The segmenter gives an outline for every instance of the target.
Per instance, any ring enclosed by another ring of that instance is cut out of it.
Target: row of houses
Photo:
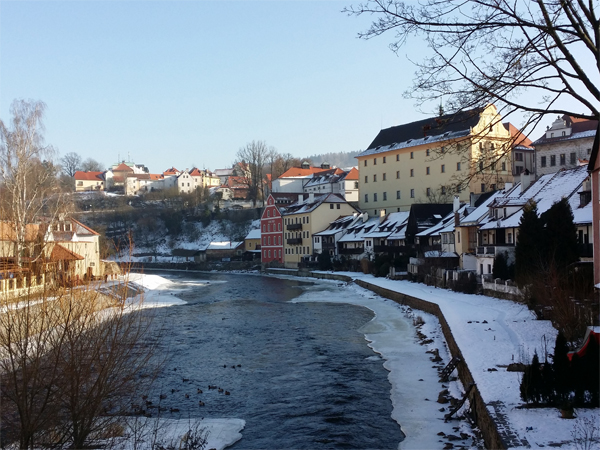
[[[586,165],[541,176],[537,181],[531,175],[522,177],[522,181],[516,184],[506,183],[504,189],[482,194],[471,194],[468,202],[463,202],[457,194],[452,204],[413,203],[408,211],[386,212],[381,208],[376,216],[360,210],[337,194],[295,194],[296,200],[291,203],[282,201],[293,196],[270,195],[261,218],[260,240],[261,260],[264,264],[277,264],[294,269],[313,260],[320,254],[351,259],[373,259],[379,255],[416,257],[415,265],[429,266],[435,259],[436,265],[473,271],[481,275],[492,274],[494,257],[499,253],[505,253],[509,262],[514,261],[514,250],[518,237],[520,221],[524,206],[534,200],[541,215],[559,200],[566,197],[573,212],[579,246],[579,254],[582,261],[592,261],[593,249],[591,185]]]

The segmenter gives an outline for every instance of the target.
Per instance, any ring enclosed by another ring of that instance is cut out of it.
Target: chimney
[[[521,193],[522,193],[531,185],[532,177],[531,173],[526,169],[521,175]]]
[[[365,223],[368,219],[368,212],[367,214],[366,212],[362,214],[363,223]]]
[[[379,223],[381,224],[384,220],[386,216],[386,210],[384,209],[380,209],[379,214]]]
[[[454,222],[455,227],[458,227],[460,223],[459,213],[458,212],[460,208],[460,200],[458,195],[455,195],[453,201]]]
[[[312,193],[309,193],[308,197],[308,201],[311,202],[315,201],[314,200],[314,192],[310,192]]]
[[[298,203],[299,203],[303,202],[304,198],[304,195],[302,194],[298,194]]]

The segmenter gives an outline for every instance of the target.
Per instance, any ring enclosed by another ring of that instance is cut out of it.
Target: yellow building
[[[283,212],[284,254],[284,264],[286,268],[297,268],[303,259],[313,255],[313,234],[325,230],[331,222],[342,216],[352,215],[358,211],[338,194],[329,194],[317,195],[310,193],[300,197],[298,201],[286,207]]]
[[[76,171],[74,175],[75,185],[75,189],[77,192],[82,191],[94,191],[105,190],[105,181],[104,172],[94,171],[82,172],[84,171]]]
[[[468,111],[455,115],[440,116],[382,130],[368,148],[357,156],[359,162],[360,184],[359,206],[364,211],[376,215],[383,209],[386,213],[409,210],[412,203],[451,203],[453,194],[458,194],[461,201],[468,201],[470,192],[479,193],[503,188],[505,182],[513,182],[511,155],[511,133],[502,122],[495,106],[490,105],[481,109]]]

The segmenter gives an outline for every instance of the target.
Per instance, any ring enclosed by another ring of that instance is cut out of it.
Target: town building
[[[534,142],[536,157],[536,173],[537,177],[564,169],[574,168],[587,163],[590,157],[599,121],[574,118],[567,115],[557,118],[541,137]]]
[[[105,187],[105,181],[104,172],[94,171],[76,171],[74,175],[75,185],[75,192],[84,191],[103,191]]]
[[[360,190],[359,205],[362,210],[377,215],[382,208],[385,212],[408,211],[412,204],[429,202],[438,203],[450,202],[456,192],[462,201],[469,201],[469,192],[482,193],[502,188],[506,182],[513,182],[511,153],[513,142],[511,132],[503,124],[494,104],[483,108],[423,120],[381,130],[367,149],[358,155]]]
[[[313,244],[313,234],[321,231],[327,228],[330,222],[341,216],[354,214],[359,211],[338,194],[324,194],[320,195],[310,194],[304,194],[297,202],[288,206],[282,211],[284,232],[284,266],[290,268],[298,268],[302,262],[311,259],[314,253]]]
[[[269,195],[261,217],[261,262],[264,264],[270,264],[274,263],[283,264],[284,262],[283,222],[281,211],[276,199],[273,195]]]

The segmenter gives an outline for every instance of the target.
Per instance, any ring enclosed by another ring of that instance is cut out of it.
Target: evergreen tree
[[[532,360],[532,364],[526,367],[520,387],[521,398],[527,402],[532,402],[537,405],[540,402],[543,389],[543,382],[540,363],[539,362],[539,358],[536,351]]]
[[[548,259],[554,262],[554,266],[560,271],[564,270],[567,266],[579,260],[577,248],[577,232],[572,211],[567,199],[564,198],[553,204],[551,208],[544,214],[546,225],[545,239]]]
[[[568,351],[569,351],[566,339],[563,334],[559,331],[556,339],[555,346],[553,363],[554,379],[554,388],[556,395],[556,400],[560,403],[567,400],[571,391],[570,372],[570,362],[567,355]]]
[[[519,225],[519,232],[516,243],[515,254],[515,275],[517,280],[520,284],[524,284],[539,270],[543,257],[542,253],[543,243],[543,223],[538,216],[536,202],[530,201],[525,205]]]
[[[498,278],[503,280],[507,280],[508,271],[508,267],[507,260],[505,252],[501,252],[495,255],[493,266],[493,277]]]

